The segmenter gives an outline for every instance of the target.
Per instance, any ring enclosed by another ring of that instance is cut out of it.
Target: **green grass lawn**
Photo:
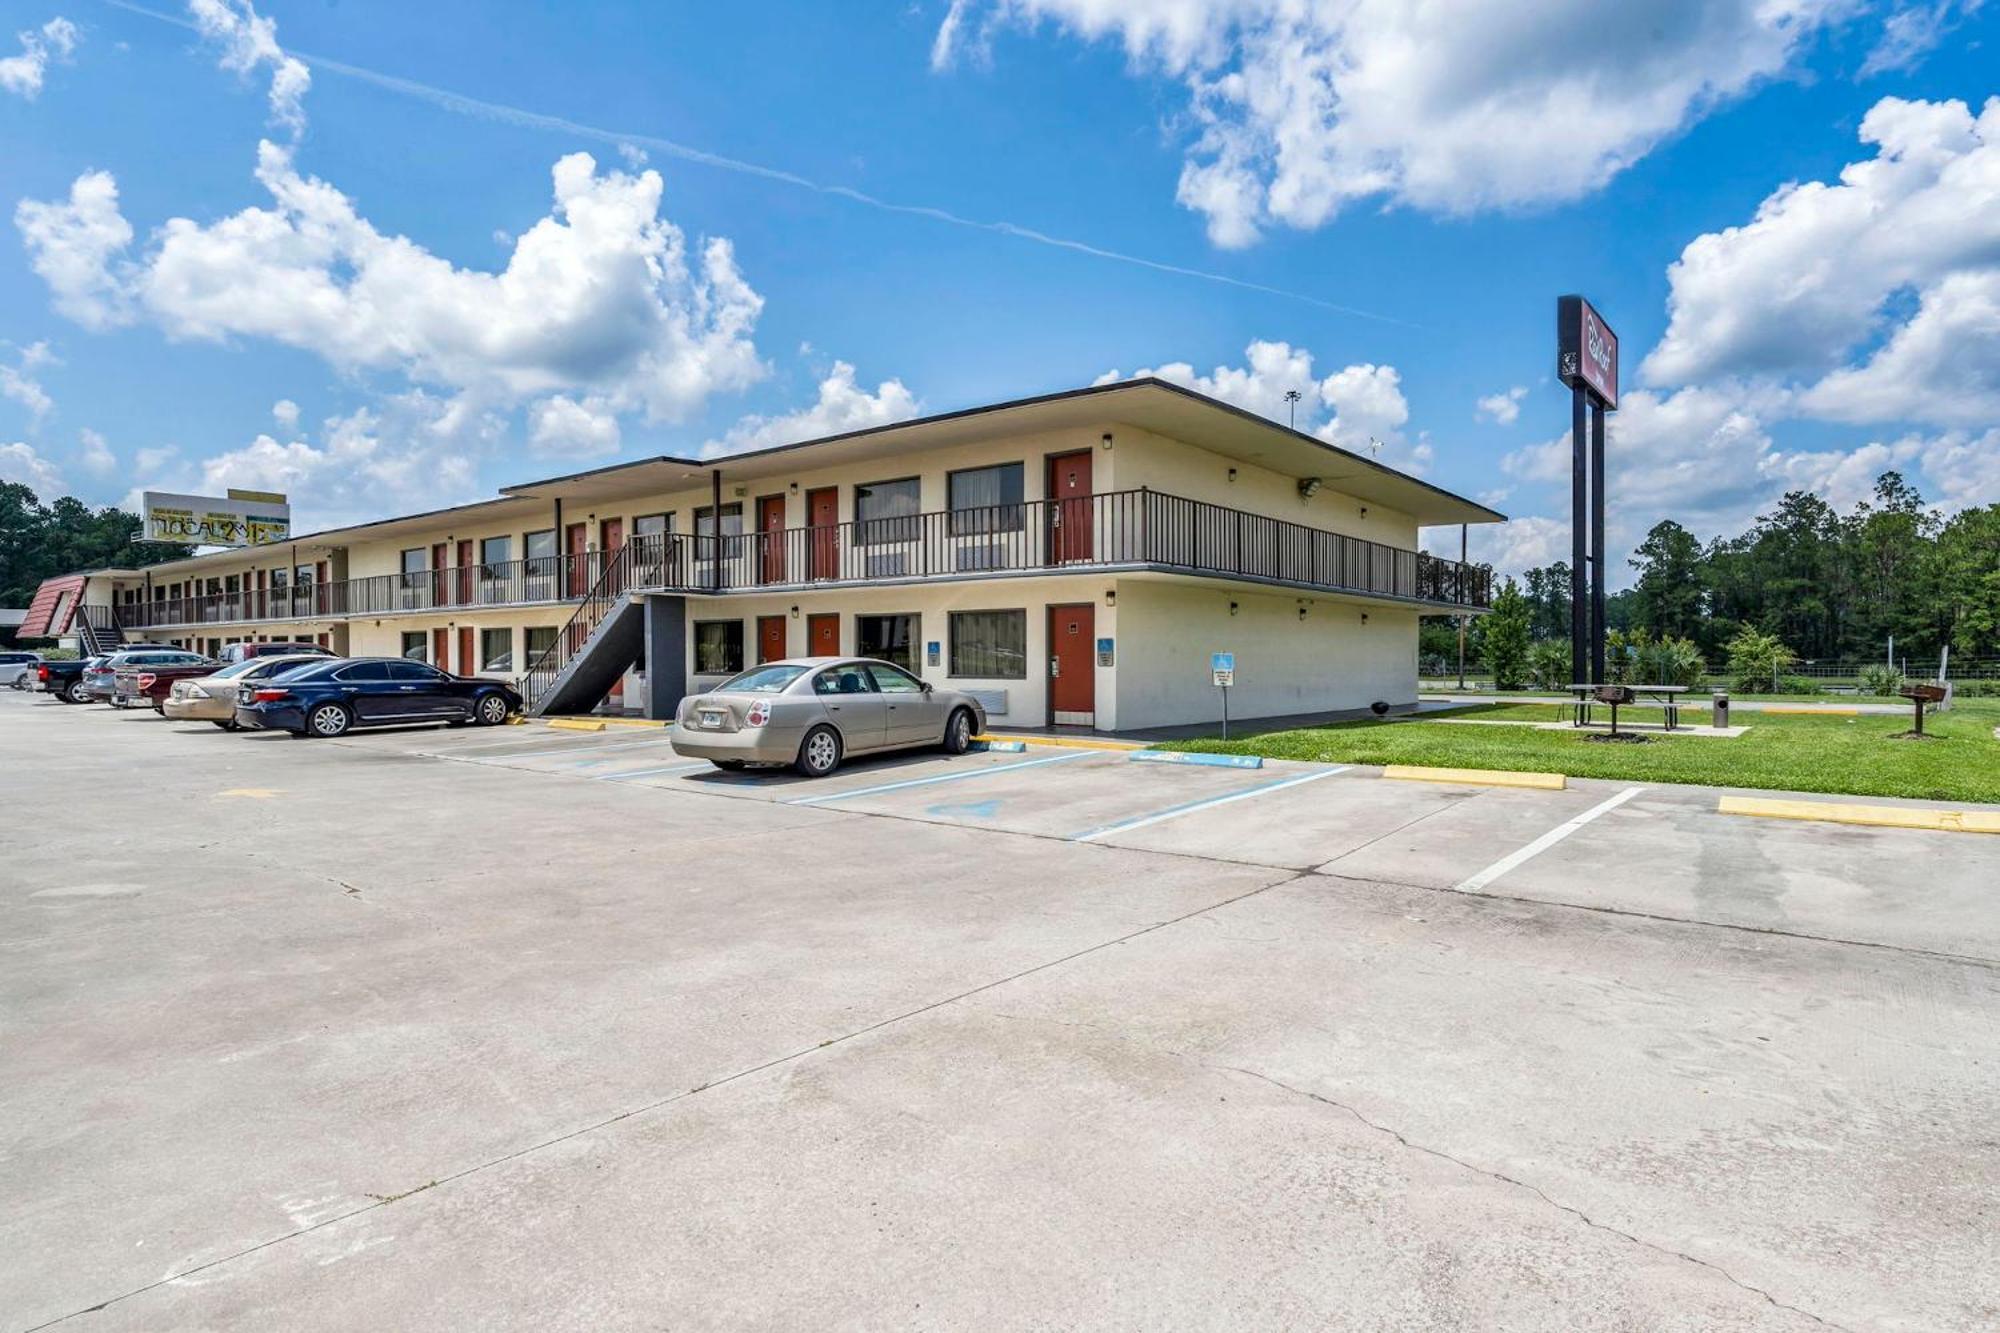
[[[1737,712],[1731,722],[1749,729],[1739,738],[1657,737],[1643,745],[1606,744],[1577,733],[1413,720],[1366,721],[1272,733],[1227,742],[1211,739],[1172,742],[1161,748],[1367,765],[1406,764],[1467,768],[1554,771],[1573,776],[1750,788],[2000,803],[2000,700],[1965,700],[1925,723],[1937,739],[1922,741],[1889,739],[1909,726],[1908,715],[1792,716]],[[1567,719],[1567,705],[1469,705],[1450,716],[1545,721]],[[1684,709],[1689,722],[1707,722],[1705,707]],[[1656,720],[1657,712],[1638,710],[1633,720]]]

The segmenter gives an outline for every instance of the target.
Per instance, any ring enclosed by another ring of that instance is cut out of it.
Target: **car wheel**
[[[730,759],[713,759],[709,761],[718,769],[728,772],[739,772],[745,770],[747,761]]]
[[[61,697],[70,703],[82,705],[90,702],[90,697],[80,679],[70,683],[64,690]]]
[[[308,733],[317,737],[332,738],[343,735],[351,726],[351,717],[346,708],[336,703],[327,703],[312,708],[307,718]]]
[[[159,701],[155,701],[152,705],[153,710],[160,716],[164,716],[164,708],[163,703]]]
[[[475,715],[479,725],[492,726],[503,724],[507,720],[510,710],[507,700],[500,694],[486,694],[475,704]]]
[[[217,720],[212,720],[212,724],[225,732],[234,732],[240,730],[240,724],[233,719]]]
[[[961,708],[953,712],[947,723],[942,746],[946,753],[953,755],[964,755],[971,747],[973,733],[973,719],[970,710]]]
[[[805,777],[816,778],[828,775],[838,767],[842,756],[842,744],[838,733],[830,726],[821,725],[814,728],[805,736],[794,764],[795,770]]]

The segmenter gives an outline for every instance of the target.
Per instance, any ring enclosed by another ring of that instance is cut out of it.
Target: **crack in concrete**
[[[1553,1209],[1573,1217],[1590,1228],[1610,1234],[1642,1248],[1710,1271],[1734,1286],[1761,1299],[1777,1309],[1804,1317],[1823,1327],[1854,1333],[1852,1329],[1809,1311],[1780,1300],[1769,1291],[1744,1280],[1714,1262],[1644,1238],[1594,1218],[1577,1207],[1556,1200],[1535,1184],[1412,1140],[1394,1128],[1374,1120],[1348,1104],[1245,1067],[1204,1065],[1211,1070],[1232,1072],[1250,1077],[1287,1093],[1341,1111],[1371,1131],[1387,1136],[1406,1149],[1441,1160],[1473,1173],[1531,1193]]]

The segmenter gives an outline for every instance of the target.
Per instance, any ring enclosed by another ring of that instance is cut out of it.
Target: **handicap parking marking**
[[[1205,810],[1325,779],[1349,771],[1350,767],[1344,765],[1261,783],[1246,789],[1186,802],[1070,835],[1069,841],[1087,842],[1118,833],[1136,830]]]
[[[795,805],[811,805],[941,783],[981,777],[1093,757],[1090,752],[1077,751],[1012,763],[986,766],[944,774],[843,791],[792,798],[784,803]]]
[[[1647,789],[1642,786],[1628,787],[1543,834],[1539,837],[1453,886],[1456,892],[1478,893],[1498,879],[1562,841],[1589,823],[1637,796]]]

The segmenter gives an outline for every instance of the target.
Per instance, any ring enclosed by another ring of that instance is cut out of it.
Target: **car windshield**
[[[803,666],[778,664],[757,667],[734,677],[717,688],[716,692],[771,693],[781,692],[809,670]]]
[[[234,678],[242,676],[256,668],[260,664],[254,659],[248,659],[228,665],[212,674],[219,678]]]

